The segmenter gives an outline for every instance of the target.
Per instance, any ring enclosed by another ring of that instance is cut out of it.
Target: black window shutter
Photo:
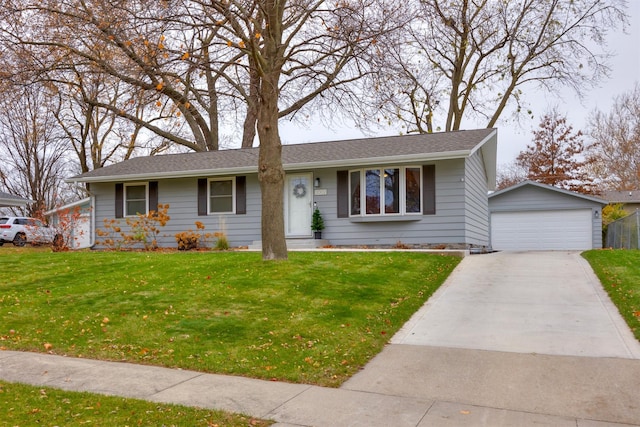
[[[207,205],[208,181],[205,177],[201,179],[198,179],[198,193],[197,197],[198,207],[198,216],[207,216]]]
[[[349,218],[349,193],[348,170],[343,170],[341,171],[337,171],[337,218]]]
[[[158,182],[156,181],[150,181],[149,184],[149,210],[152,211],[158,211],[159,196],[158,195]]]
[[[423,215],[434,215],[436,212],[436,200],[435,165],[423,165],[423,195],[424,199],[423,204]]]
[[[246,214],[246,176],[236,176],[236,214]]]
[[[123,218],[124,192],[123,184],[118,182],[115,186],[115,218]]]

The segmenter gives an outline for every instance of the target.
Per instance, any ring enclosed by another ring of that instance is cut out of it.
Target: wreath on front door
[[[293,195],[297,198],[303,198],[307,195],[307,191],[306,187],[304,183],[297,183],[293,188]]]

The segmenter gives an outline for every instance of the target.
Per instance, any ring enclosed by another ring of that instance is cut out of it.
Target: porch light
[[[314,181],[314,187],[320,187],[321,183],[320,185],[320,178],[318,177],[316,177]]]

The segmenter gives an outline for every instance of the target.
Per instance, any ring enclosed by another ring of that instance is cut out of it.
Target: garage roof
[[[520,183],[512,186],[492,193],[488,196],[490,199],[518,189],[527,186],[538,187],[547,190],[556,192],[570,196],[606,205],[608,202],[602,199],[593,196],[582,194],[548,185],[539,183],[534,181],[527,180]]]

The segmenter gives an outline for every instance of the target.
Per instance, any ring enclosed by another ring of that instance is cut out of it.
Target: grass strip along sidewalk
[[[603,286],[634,334],[636,339],[640,340],[640,250],[609,250],[595,250],[584,252],[583,256],[590,264]]]
[[[2,254],[3,281],[0,285],[0,348],[50,353],[78,357],[121,361],[259,378],[337,387],[367,363],[442,283],[459,262],[458,258],[423,253],[397,252],[292,252],[288,262],[263,262],[259,253],[73,252],[13,251]]]
[[[129,426],[187,426],[264,427],[274,424],[269,421],[259,420],[249,417],[218,411],[149,402],[112,396],[99,395],[90,393],[70,392],[48,388],[9,383],[0,381],[0,426],[63,426],[68,427],[89,425],[94,427]]]

